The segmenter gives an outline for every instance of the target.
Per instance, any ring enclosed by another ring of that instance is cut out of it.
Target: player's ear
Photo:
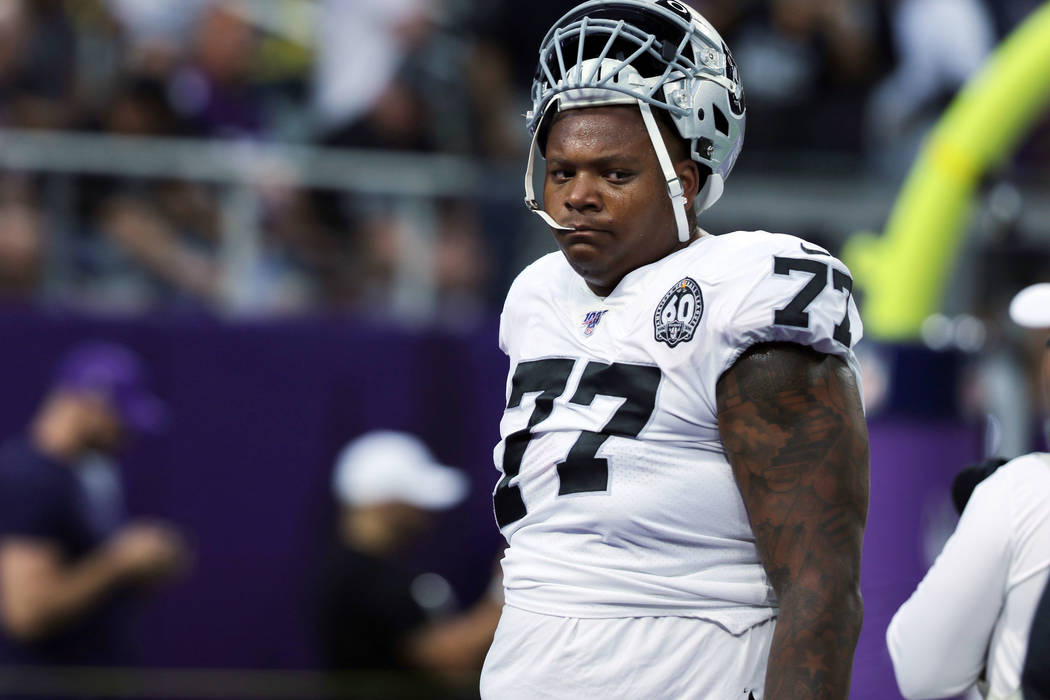
[[[705,178],[701,173],[696,162],[687,158],[678,161],[675,167],[676,174],[682,184],[686,201],[686,207],[687,211],[691,211],[699,191],[703,184]]]

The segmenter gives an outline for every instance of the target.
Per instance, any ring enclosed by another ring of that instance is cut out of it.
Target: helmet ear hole
[[[702,122],[705,120],[706,116],[705,111],[702,107],[697,110],[697,117],[698,121]]]
[[[712,105],[714,116],[715,127],[718,132],[726,136],[729,136],[729,123],[728,119],[722,110],[716,105]]]

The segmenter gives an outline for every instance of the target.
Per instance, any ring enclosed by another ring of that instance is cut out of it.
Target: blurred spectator
[[[205,8],[216,0],[152,0],[145,2],[138,0],[105,0],[110,14],[126,31],[130,51],[129,64],[135,72],[156,77],[161,77],[171,72],[184,56],[193,30]]]
[[[461,503],[468,491],[468,480],[459,470],[436,463],[427,448],[415,437],[402,433],[378,430],[352,441],[338,457],[332,484],[341,508],[338,526],[339,544],[325,566],[320,596],[318,637],[323,663],[331,670],[414,670],[455,679],[457,673],[479,671],[499,618],[501,602],[488,593],[472,608],[456,615],[453,590],[443,578],[433,573],[410,572],[398,555],[427,531],[432,515]]]
[[[222,290],[221,270],[217,261],[220,233],[220,217],[215,190],[207,185],[175,180],[149,180],[131,177],[85,176],[78,180],[79,212],[83,228],[75,239],[74,275],[79,293],[76,303],[123,309],[143,309],[170,306],[211,307],[220,301]],[[153,78],[137,78],[119,85],[100,126],[105,133],[124,136],[162,136],[177,133],[180,121],[166,100],[164,84]]]
[[[995,28],[987,9],[980,0],[896,0],[893,4],[892,24],[894,45],[898,58],[894,71],[873,90],[868,110],[869,151],[874,163],[885,173],[901,176],[911,164],[926,132],[941,116],[950,99],[984,63],[996,44]]]
[[[962,406],[969,418],[986,421],[988,427],[984,452],[1012,457],[1043,448],[1050,444],[1050,423],[1043,420],[1039,392],[1039,374],[1045,348],[1043,335],[1019,326],[1010,319],[1007,311],[1012,297],[1020,290],[1043,279],[1050,266],[1050,254],[1044,245],[1022,239],[1015,230],[1007,229],[993,239],[976,247],[977,266],[972,280],[974,301],[972,311],[987,330],[987,340],[982,351],[975,356],[962,388]]]
[[[396,311],[399,304],[412,302],[398,299],[399,286],[405,284],[404,276],[416,275],[427,278],[432,286],[424,303],[434,317],[453,324],[473,322],[484,307],[485,292],[491,270],[487,244],[482,232],[478,207],[473,201],[445,197],[435,202],[433,231],[421,231],[427,223],[383,209],[384,201],[362,209],[368,212],[355,231],[353,305],[381,312]],[[405,260],[411,260],[415,268],[405,269]]]
[[[862,3],[851,0],[773,0],[744,3],[713,0],[701,4],[705,13],[711,5],[723,35],[733,47],[749,102],[748,135],[749,148],[763,150],[862,151],[860,135],[867,91],[882,71],[887,58],[879,52],[879,6],[875,3]]]
[[[192,131],[202,136],[232,138],[263,135],[266,113],[264,96],[260,86],[252,80],[251,73],[258,46],[257,34],[235,3],[214,3],[204,7],[192,34],[188,62],[174,73],[168,87],[174,109],[193,126]]]
[[[137,641],[131,617],[135,601],[144,588],[170,578],[186,566],[186,553],[181,537],[171,527],[155,522],[126,522],[119,476],[112,459],[136,432],[160,430],[165,416],[163,406],[147,391],[142,360],[123,347],[106,343],[88,343],[75,347],[58,366],[52,386],[24,437],[13,438],[0,449],[0,664],[17,666],[40,665],[114,665],[135,663]]]
[[[314,86],[314,105],[319,133],[325,142],[343,146],[403,148],[418,148],[422,146],[422,117],[418,95],[398,76],[411,52],[423,44],[432,30],[429,12],[432,0],[324,0],[318,18],[318,40]]]
[[[982,468],[986,475],[966,501],[957,528],[915,592],[898,610],[885,633],[900,690],[908,698],[952,697],[977,683],[985,697],[996,700],[1020,697],[1022,675],[1035,681],[1038,673],[1045,684],[1047,658],[1032,658],[1028,651],[1030,637],[1035,633],[1035,648],[1045,649],[1050,632],[1050,604],[1039,605],[1046,592],[1050,567],[1050,453],[1030,453],[994,469],[991,462]],[[1011,315],[1018,324],[1050,332],[1050,284],[1039,284],[1021,291],[1011,305]],[[1050,342],[1043,357],[1043,394],[1050,410]],[[1047,686],[1038,693],[1025,691],[1024,697],[1046,697]],[[973,473],[967,469],[959,478],[964,482]]]
[[[0,109],[0,120],[9,125],[32,128],[62,128],[72,125],[73,113],[70,109],[72,90],[74,33],[63,12],[61,0],[9,0],[0,5]]]
[[[521,128],[522,117],[531,107],[529,90],[536,65],[535,53],[550,26],[551,18],[559,18],[579,4],[578,0],[534,0],[525,11],[521,4],[506,0],[494,2],[475,3],[468,23],[476,35],[471,55],[465,63],[463,77],[467,82],[478,110],[479,124],[477,139],[482,153],[491,157],[519,158],[528,147],[527,130]]]
[[[47,243],[46,231],[43,216],[26,194],[12,196],[8,191],[0,194],[0,302],[23,302],[35,299],[38,295],[42,281]]]
[[[437,236],[433,250],[433,272],[438,305],[438,315],[453,323],[476,319],[484,309],[485,290],[489,280],[493,265],[483,233],[478,208],[475,203],[467,200],[446,200],[439,203]]]
[[[573,8],[579,0],[537,0],[533,2],[444,0],[6,0],[0,4],[0,126],[92,130],[124,136],[177,136],[305,142],[326,146],[460,154],[503,159],[518,158],[528,145],[520,118],[529,106],[528,91],[537,46],[549,20]],[[47,175],[39,181],[41,196],[7,210],[3,246],[13,254],[0,274],[0,294],[26,299],[46,269],[47,300],[108,310],[223,309],[257,313],[359,309],[402,312],[413,305],[391,300],[431,295],[435,298],[405,315],[445,319],[499,303],[523,249],[534,244],[510,199],[492,198],[469,204],[417,206],[397,191],[362,195],[337,186],[306,190],[294,181],[256,184],[246,197],[224,185],[81,175]],[[750,103],[748,141],[757,159],[787,152],[807,170],[838,160],[797,157],[813,150],[859,157],[866,146],[872,162],[894,173],[906,166],[928,124],[995,42],[1038,4],[1037,0],[746,0],[693,0],[736,48]],[[1036,175],[1046,169],[1050,130],[1045,126],[1026,142],[1015,162]],[[41,261],[14,274],[14,254]],[[843,225],[835,219],[826,246],[835,250]],[[898,69],[873,93],[897,52]],[[489,188],[507,192],[509,179],[500,177]],[[247,245],[223,245],[227,232]],[[29,167],[35,174],[52,169],[46,164]]]
[[[312,103],[317,141],[326,146],[402,150],[429,150],[433,145],[427,137],[424,100],[411,79],[407,65],[411,56],[426,42],[433,29],[430,13],[433,0],[323,0],[317,18],[317,38]],[[344,239],[346,248],[365,257],[354,262],[355,273],[353,280],[340,275],[330,276],[328,288],[341,303],[353,298],[368,303],[373,296],[385,297],[389,287],[381,248],[396,249],[404,223],[397,216],[388,196],[361,206],[359,200],[344,192],[323,190],[311,193],[311,205],[318,213],[318,219],[336,236]]]

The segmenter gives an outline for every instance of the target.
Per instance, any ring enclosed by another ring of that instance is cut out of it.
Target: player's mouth
[[[601,244],[602,240],[609,236],[610,232],[606,230],[586,227],[573,228],[575,229],[557,231],[557,237],[563,246],[571,246],[580,244],[587,245],[597,245]]]
[[[591,224],[581,223],[575,224],[567,222],[568,230],[561,231],[557,232],[565,236],[571,236],[574,234],[584,234],[588,235],[603,234],[608,234],[612,231]]]

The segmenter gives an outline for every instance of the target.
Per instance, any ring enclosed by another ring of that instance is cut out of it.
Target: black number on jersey
[[[792,272],[797,271],[810,274],[811,278],[787,306],[776,311],[774,317],[774,324],[780,325],[805,328],[809,327],[809,314],[805,311],[826,286],[828,277],[828,267],[825,263],[815,260],[774,257],[774,273],[778,275],[790,276]]]
[[[658,367],[617,363],[611,364],[591,362],[585,366],[578,388],[568,402],[589,407],[598,395],[626,399],[599,432],[583,431],[570,450],[565,460],[557,465],[560,483],[558,495],[607,491],[609,477],[607,460],[596,457],[597,451],[610,436],[636,437],[645,426],[654,411],[661,373]],[[523,518],[527,511],[518,486],[510,484],[511,479],[519,474],[525,451],[532,436],[531,429],[551,415],[554,399],[565,391],[567,380],[576,361],[566,359],[547,359],[519,363],[514,374],[507,408],[519,407],[525,393],[540,392],[526,429],[511,434],[506,438],[503,462],[503,476],[494,493],[494,506],[497,522],[500,528]]]
[[[849,302],[851,297],[853,281],[849,275],[819,260],[774,257],[774,273],[778,275],[790,276],[792,272],[799,272],[811,275],[809,280],[792,300],[782,309],[775,310],[774,324],[808,329],[810,318],[807,310],[810,305],[828,285],[830,279],[833,289],[837,291],[845,291],[846,309],[843,319],[834,329],[833,334],[834,339],[849,348],[852,343],[849,315]]]
[[[553,401],[564,392],[575,361],[568,359],[545,359],[519,363],[514,373],[507,409],[519,406],[525,393],[542,392],[535,400],[535,405],[526,428],[509,435],[505,441],[503,461],[503,477],[494,491],[494,507],[498,524],[500,528],[523,517],[527,512],[518,486],[510,484],[511,479],[518,475],[524,454],[532,435],[530,429],[551,415],[553,408]]]
[[[833,335],[834,339],[847,347],[851,347],[852,339],[850,328],[849,309],[849,303],[852,293],[853,280],[849,275],[837,269],[832,269],[833,287],[836,291],[846,291],[847,306],[846,313],[841,323],[835,327]]]
[[[636,437],[649,421],[655,407],[656,396],[661,377],[659,368],[651,366],[590,362],[585,368],[577,390],[569,402],[590,407],[597,395],[626,398],[624,402],[599,432],[583,431],[564,461],[557,466],[560,482],[559,495],[585,492],[606,491],[608,487],[608,468],[606,460],[595,456],[602,444],[611,436]]]

